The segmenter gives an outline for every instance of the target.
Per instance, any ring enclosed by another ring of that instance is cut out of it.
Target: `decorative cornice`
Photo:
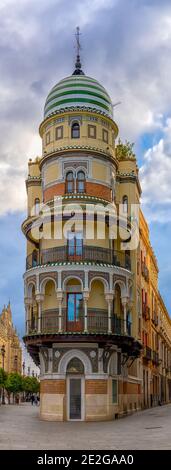
[[[69,146],[59,147],[50,152],[45,154],[40,161],[40,169],[46,161],[47,160],[55,156],[59,156],[57,155],[64,157],[63,152],[68,153],[72,151],[77,152],[81,151],[85,152],[89,152],[93,153],[94,152],[96,156],[97,154],[104,157],[112,163],[115,163],[116,167],[118,167],[118,163],[115,157],[115,156],[110,153],[105,152],[105,150],[97,147],[86,146],[80,145],[75,145],[73,146]]]
[[[54,263],[43,265],[36,266],[29,269],[24,273],[23,277],[26,279],[32,274],[50,273],[52,271],[58,272],[61,271],[62,273],[64,265],[68,270],[70,270],[72,265],[72,271],[74,268],[74,270],[78,269],[78,266],[83,268],[84,271],[84,269],[89,272],[89,270],[91,271],[93,266],[93,270],[99,272],[99,267],[100,267],[102,271],[106,272],[106,268],[108,270],[115,275],[127,275],[132,278],[133,277],[133,273],[127,269],[122,267],[116,266],[111,264],[101,263],[82,262],[57,262],[59,263]],[[55,270],[53,269],[56,268]]]
[[[96,202],[98,201],[105,204],[106,205],[110,204],[109,203],[108,201],[99,197],[97,197],[85,194],[73,194],[71,195],[55,196],[55,202],[56,202],[62,200],[62,201],[69,200],[77,200],[75,199],[82,200],[86,200],[90,201],[90,200],[94,202],[95,200]],[[54,199],[48,201],[48,205],[52,203],[54,203]]]
[[[40,186],[42,181],[42,180],[41,176],[37,177],[29,176],[28,177],[26,181],[25,180],[26,188],[30,186]]]
[[[135,183],[136,183],[138,187],[139,193],[141,196],[141,192],[142,192],[139,179],[137,175],[131,172],[129,173],[122,173],[118,171],[116,175],[116,181],[120,183],[128,182]]]
[[[50,123],[58,116],[64,117],[70,114],[74,116],[75,115],[79,113],[77,112],[82,112],[83,116],[91,114],[95,116],[104,118],[104,119],[110,123],[115,134],[115,138],[117,137],[119,130],[117,125],[115,121],[108,115],[103,112],[96,110],[98,109],[89,108],[82,106],[84,107],[71,107],[63,109],[57,110],[59,111],[54,112],[42,121],[39,127],[39,133],[42,138],[42,129],[49,123]]]

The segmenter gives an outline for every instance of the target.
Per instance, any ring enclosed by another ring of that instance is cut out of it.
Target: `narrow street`
[[[114,421],[94,423],[72,422],[67,422],[63,423],[40,421],[39,416],[39,408],[31,406],[30,404],[21,404],[23,405],[0,406],[0,449],[21,449],[46,449],[62,450],[65,449],[78,449],[96,450],[100,449],[111,450],[118,450],[122,449],[126,450],[147,449],[171,449],[171,405],[167,405],[136,413],[128,417]]]

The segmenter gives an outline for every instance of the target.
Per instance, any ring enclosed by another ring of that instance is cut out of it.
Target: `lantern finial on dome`
[[[81,48],[80,41],[80,30],[79,26],[77,26],[76,31],[75,38],[76,36],[76,45],[77,53],[75,65],[75,69],[73,73],[73,75],[84,75],[84,73],[81,68],[80,53]]]

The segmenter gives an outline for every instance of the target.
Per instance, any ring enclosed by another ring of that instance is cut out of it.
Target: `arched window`
[[[37,198],[35,200],[35,215],[39,215],[40,209],[40,200],[41,199]]]
[[[67,373],[71,374],[72,373],[76,374],[76,373],[80,374],[84,374],[84,366],[82,362],[79,358],[75,357],[76,358],[71,359],[69,363],[68,364],[67,369]]]
[[[79,171],[77,175],[77,192],[80,193],[84,193],[85,191],[85,175],[83,171]]]
[[[80,136],[80,127],[78,123],[74,123],[72,124],[71,133],[71,137],[74,138],[79,138]]]
[[[74,179],[73,172],[71,171],[67,173],[66,178],[66,193],[73,193],[74,191]]]
[[[126,213],[128,212],[128,198],[125,194],[125,197],[124,195],[122,201],[123,207],[123,212]]]

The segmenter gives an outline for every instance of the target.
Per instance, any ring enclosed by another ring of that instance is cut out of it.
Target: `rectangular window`
[[[96,138],[96,126],[92,125],[88,125],[88,137],[91,138]]]
[[[55,139],[58,140],[63,138],[63,126],[58,126],[57,128],[56,126],[55,133]]]
[[[108,131],[104,129],[102,131],[102,140],[106,143],[108,143]]]
[[[82,233],[78,233],[70,232],[72,233],[68,234],[68,253],[69,257],[82,257],[83,253],[83,237]]]
[[[118,402],[118,384],[117,380],[113,379],[112,382],[112,402],[113,404],[117,404]]]
[[[50,132],[47,132],[45,138],[46,145],[48,145],[50,142]]]

